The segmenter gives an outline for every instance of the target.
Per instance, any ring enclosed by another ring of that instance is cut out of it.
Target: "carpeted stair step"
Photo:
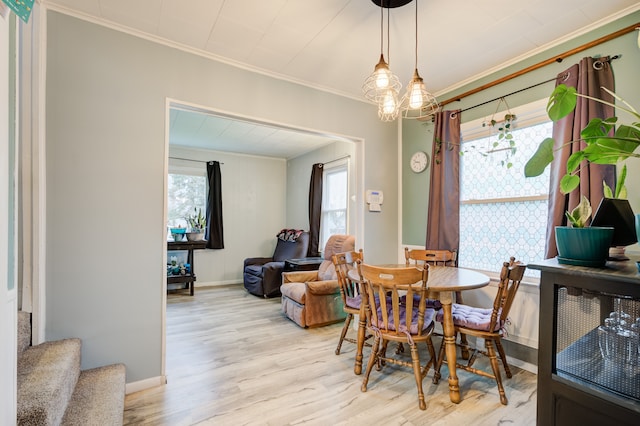
[[[79,378],[73,395],[62,420],[62,425],[69,426],[89,426],[93,425],[102,426],[123,425],[123,419],[125,392],[125,366],[121,364],[115,364],[82,371]]]
[[[17,320],[18,328],[17,332],[18,342],[17,348],[19,354],[30,346],[31,342],[31,313],[24,311],[18,311],[18,322]]]
[[[65,410],[72,395],[80,373],[80,362],[81,340],[76,338],[47,342],[27,348],[18,355],[17,376],[17,425],[59,425],[63,417]]]

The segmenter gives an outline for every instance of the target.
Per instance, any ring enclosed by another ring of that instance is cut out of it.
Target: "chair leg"
[[[382,342],[379,354],[378,355],[378,359],[377,370],[380,371],[385,364],[385,360],[387,348],[389,341],[383,339]]]
[[[433,366],[434,370],[435,371],[437,360],[436,354],[435,353],[435,349],[432,341],[430,337],[426,343],[427,343],[427,347],[431,358],[428,364],[429,365]],[[425,369],[425,375],[428,371],[428,368]]]
[[[504,349],[502,345],[500,340],[495,341],[498,352],[499,355],[503,364],[507,378],[512,378],[512,374],[509,367]]]
[[[378,363],[378,352],[380,345],[380,337],[376,335],[373,343],[371,352],[368,361],[367,366],[361,387],[361,392],[366,392],[370,373],[372,369],[374,364]]]
[[[359,315],[357,338],[357,346],[355,362],[354,371],[355,375],[360,375],[362,371],[363,353],[363,349],[365,342],[366,338],[366,319],[364,315]]]
[[[507,405],[508,402],[503,386],[498,363],[492,340],[485,340],[485,344],[495,378],[497,384],[500,397],[500,400],[503,405]]]
[[[465,360],[469,360],[469,347],[466,334],[460,333],[461,353],[461,358]],[[461,291],[457,291],[456,293],[455,291],[455,299],[457,304],[463,304],[462,292]]]
[[[445,357],[445,345],[444,338],[443,338],[440,345],[439,351],[434,368],[434,375],[433,380],[432,380],[434,384],[438,384],[439,380],[440,380],[441,376],[440,370]]]
[[[423,377],[422,375],[417,345],[415,343],[409,345],[411,350],[412,364],[416,383],[418,392],[419,407],[421,410],[425,410],[426,406],[422,384]]]
[[[349,313],[348,313],[345,320],[337,347],[334,354],[339,355],[340,353],[341,347],[349,328],[349,326],[353,317],[353,314]]]

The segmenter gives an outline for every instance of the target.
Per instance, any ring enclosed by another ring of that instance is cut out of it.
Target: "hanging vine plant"
[[[511,112],[505,98],[500,98],[495,111],[490,120],[482,122],[482,127],[491,127],[491,133],[488,139],[487,146],[480,148],[474,145],[470,145],[468,149],[461,151],[461,155],[470,150],[476,151],[482,156],[487,158],[492,155],[498,153],[502,153],[503,157],[499,161],[500,165],[509,168],[514,167],[511,158],[517,151],[516,141],[512,132],[515,126],[516,115]],[[504,103],[507,109],[503,120],[496,120],[496,115],[502,103]],[[496,140],[492,140],[495,132]]]

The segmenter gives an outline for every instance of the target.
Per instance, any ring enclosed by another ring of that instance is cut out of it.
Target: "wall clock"
[[[412,155],[410,162],[410,166],[412,171],[416,173],[422,172],[428,167],[429,163],[429,157],[424,151],[418,151]]]

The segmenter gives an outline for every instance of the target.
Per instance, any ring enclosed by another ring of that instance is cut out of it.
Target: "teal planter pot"
[[[614,227],[594,227],[576,228],[564,226],[557,226],[555,230],[556,243],[558,250],[558,263],[580,266],[598,267],[604,266],[608,256],[614,233]],[[636,216],[636,225],[638,220]]]

